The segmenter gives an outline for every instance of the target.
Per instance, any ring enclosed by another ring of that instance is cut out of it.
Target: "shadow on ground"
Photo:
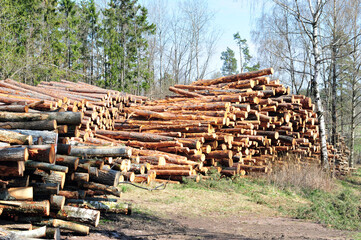
[[[105,214],[102,218],[101,224],[96,228],[92,228],[90,236],[82,237],[77,237],[70,233],[61,234],[65,237],[64,239],[110,239],[124,239],[122,240],[135,239],[244,239],[248,240],[259,239],[257,238],[250,238],[240,235],[208,231],[207,229],[188,227],[173,220],[159,218],[145,213],[139,213],[135,212],[130,216],[111,214]]]

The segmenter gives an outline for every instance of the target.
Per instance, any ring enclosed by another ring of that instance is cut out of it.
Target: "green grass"
[[[361,229],[361,211],[360,198],[348,188],[335,192],[326,192],[318,190],[308,191],[304,190],[303,194],[304,198],[310,200],[311,204],[309,204],[299,207],[296,212],[295,217],[302,219],[311,219],[315,221],[329,226],[337,229],[356,230]]]

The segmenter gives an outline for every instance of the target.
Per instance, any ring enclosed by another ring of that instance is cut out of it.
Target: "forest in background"
[[[215,12],[209,6],[206,0],[189,0],[179,1],[173,9],[166,0],[147,1],[143,7],[137,0],[110,0],[102,3],[92,0],[0,0],[0,79],[10,78],[30,84],[36,84],[41,81],[56,81],[63,79],[74,81],[79,80],[105,87],[153,97],[165,96],[170,85],[182,83],[187,84],[195,80],[210,76],[215,77],[236,72],[231,53],[224,59],[213,54],[223,29],[212,24]],[[361,0],[319,0],[307,1],[285,0],[267,1],[267,7],[253,28],[252,43],[256,45],[257,53],[253,62],[248,59],[250,66],[265,67],[273,67],[283,83],[291,88],[291,93],[312,96],[317,88],[323,103],[325,123],[329,140],[334,144],[337,140],[338,132],[345,136],[350,147],[359,155],[361,150],[361,79],[360,75],[361,61],[361,24],[360,20]],[[218,69],[209,69],[212,58],[232,62],[233,70],[228,72]],[[244,39],[229,35],[236,40],[240,48],[231,50],[246,62]],[[318,27],[316,42],[313,37],[314,25]],[[318,59],[314,55],[314,45],[318,46]],[[311,84],[316,75],[318,86]],[[351,154],[352,159],[358,158]]]

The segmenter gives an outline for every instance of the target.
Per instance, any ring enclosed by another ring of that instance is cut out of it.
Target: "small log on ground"
[[[100,217],[100,211],[89,209],[76,207],[68,206],[64,206],[62,210],[61,210],[57,213],[57,217],[63,219],[67,220],[80,222],[92,225],[93,226],[97,227],[99,223]]]

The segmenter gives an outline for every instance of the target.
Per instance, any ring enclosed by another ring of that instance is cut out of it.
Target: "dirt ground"
[[[134,211],[130,216],[108,214],[103,216],[100,224],[97,228],[93,228],[89,236],[82,236],[63,235],[63,239],[76,240],[139,239],[158,239],[162,240],[171,239],[294,239],[357,239],[356,232],[342,231],[328,228],[319,224],[285,217],[268,207],[250,200],[244,195],[232,192],[214,192],[205,190],[189,189],[180,189],[176,187],[169,187],[163,191],[157,192],[147,192],[143,190],[132,189],[124,194],[122,198],[125,202],[132,202]],[[277,196],[275,192],[275,201],[281,202],[282,198]],[[292,200],[297,201],[297,198]]]
[[[90,240],[111,239],[158,239],[162,240],[169,239],[266,239],[352,239],[353,232],[336,230],[327,228],[319,224],[287,218],[277,217],[256,217],[246,216],[218,217],[209,217],[205,218],[201,217],[195,218],[184,217],[160,218],[144,214],[136,213],[130,216],[108,215],[105,217],[110,220],[103,223],[97,228],[92,230],[91,234],[85,237],[77,236],[64,236],[64,239]]]

